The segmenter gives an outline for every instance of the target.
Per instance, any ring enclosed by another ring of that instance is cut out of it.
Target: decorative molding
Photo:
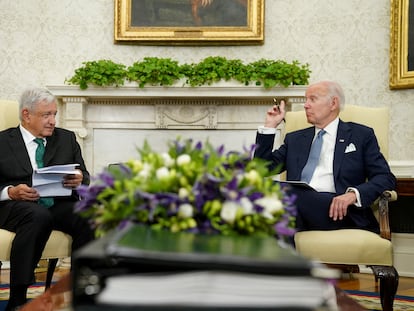
[[[389,164],[394,175],[401,178],[414,178],[414,161],[389,161]]]
[[[90,87],[85,90],[80,90],[78,86],[58,85],[48,85],[47,88],[54,94],[59,97],[77,97],[90,98],[107,101],[109,99],[133,98],[137,99],[148,98],[153,99],[160,98],[209,98],[230,98],[234,101],[240,98],[250,99],[271,98],[289,99],[289,102],[296,102],[301,100],[305,94],[306,86],[275,87],[277,88],[266,89],[260,86],[250,85],[245,86],[239,83],[231,82],[223,82],[207,86],[194,87],[186,86],[172,86],[168,87],[160,86],[147,86],[141,89],[135,85],[129,85],[117,87]]]
[[[192,128],[217,129],[217,105],[181,105],[171,104],[169,105],[155,105],[156,116],[155,119],[155,124],[157,128],[181,128],[185,127],[187,129]]]

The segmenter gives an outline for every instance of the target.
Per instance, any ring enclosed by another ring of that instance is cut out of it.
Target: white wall
[[[388,83],[390,16],[390,0],[332,0],[328,1],[306,0],[287,1],[283,0],[267,0],[265,10],[265,42],[263,46],[200,47],[114,45],[113,38],[114,0],[38,0],[34,1],[18,0],[0,0],[0,98],[17,99],[23,88],[29,85],[51,85],[62,84],[83,61],[103,59],[109,59],[129,65],[146,56],[170,57],[185,62],[198,61],[209,55],[219,55],[231,58],[240,58],[249,62],[262,58],[283,59],[287,61],[298,60],[303,63],[309,63],[312,70],[311,82],[327,78],[339,81],[345,89],[348,103],[370,106],[391,106],[391,145],[389,159],[393,161],[413,161],[414,139],[414,90],[389,90]]]

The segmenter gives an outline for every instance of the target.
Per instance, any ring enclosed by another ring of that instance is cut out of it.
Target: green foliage
[[[100,60],[94,61],[83,62],[83,66],[75,70],[75,74],[69,79],[64,81],[70,84],[79,85],[80,89],[87,89],[89,84],[93,84],[99,86],[110,86],[114,85],[116,86],[123,85],[126,77],[126,66],[122,64],[115,63],[110,60]]]
[[[180,66],[177,61],[172,60],[169,58],[146,57],[143,61],[138,61],[128,68],[127,77],[129,81],[136,81],[141,89],[147,84],[154,85],[162,85],[166,86],[173,85],[175,82],[183,77]]]
[[[299,62],[295,61],[291,64],[280,60],[270,60],[262,59],[246,66],[244,74],[244,81],[255,81],[257,85],[263,85],[264,88],[271,88],[275,86],[282,86],[286,87],[290,85],[304,85],[308,83],[310,72],[308,64],[300,65]]]
[[[195,86],[210,85],[221,80],[227,81],[231,79],[240,74],[244,66],[241,60],[227,60],[226,58],[217,56],[218,57],[211,57],[206,58],[200,62],[195,64],[185,65],[182,67],[184,75],[187,77],[187,83],[191,86]]]
[[[69,84],[78,85],[82,89],[86,89],[89,85],[104,86],[123,85],[125,80],[136,82],[140,88],[150,85],[170,86],[182,78],[186,78],[185,84],[195,87],[205,85],[210,85],[221,80],[227,81],[233,79],[245,85],[254,84],[268,89],[276,86],[307,85],[311,72],[308,64],[300,64],[297,60],[290,63],[283,61],[262,59],[245,65],[240,59],[229,59],[219,56],[210,56],[197,63],[185,64],[181,65],[176,61],[169,58],[147,57],[135,63],[129,67],[106,60],[84,62],[82,67],[75,70],[75,74],[70,78],[64,81]]]

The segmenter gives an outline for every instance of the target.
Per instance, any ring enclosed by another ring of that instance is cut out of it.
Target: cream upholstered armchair
[[[51,285],[53,274],[59,259],[69,257],[71,254],[71,248],[72,240],[70,236],[60,231],[52,231],[48,241],[42,254],[42,259],[48,260],[48,267],[45,286],[47,289]],[[0,130],[17,126],[19,123],[18,103],[16,101],[4,100],[0,100]],[[0,269],[1,267],[1,262],[9,261],[12,242],[15,235],[14,233],[0,228]]]
[[[296,233],[295,238],[296,250],[303,256],[335,267],[348,272],[359,272],[359,266],[369,266],[374,273],[376,282],[380,279],[380,294],[383,310],[392,310],[394,299],[398,285],[398,274],[393,265],[393,250],[388,215],[388,202],[396,199],[397,195],[395,191],[385,191],[373,206],[380,224],[380,235],[365,230],[353,229],[346,229],[327,231],[305,231]],[[387,159],[388,152],[389,108],[375,108],[347,105],[340,114],[340,118],[344,121],[351,121],[367,125],[374,129],[382,152]],[[305,113],[302,111],[286,112],[285,133],[311,126],[307,122]]]

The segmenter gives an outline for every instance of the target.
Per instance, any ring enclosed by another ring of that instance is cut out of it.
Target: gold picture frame
[[[125,43],[155,45],[259,45],[264,43],[264,0],[139,0],[115,0],[114,33],[114,39],[116,43]]]
[[[389,83],[390,89],[401,89],[414,88],[414,0],[391,0],[391,22],[390,45],[390,74]]]

